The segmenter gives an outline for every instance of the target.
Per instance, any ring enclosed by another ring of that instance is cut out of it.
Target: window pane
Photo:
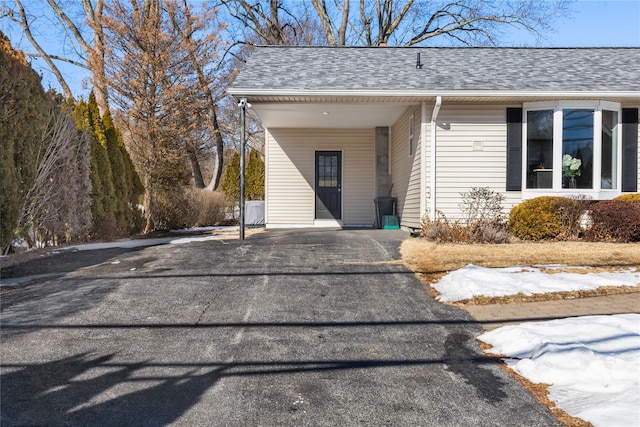
[[[563,109],[563,136],[562,149],[563,157],[562,161],[563,171],[563,188],[580,188],[584,189],[593,188],[593,146],[594,110],[590,109]]]
[[[336,188],[338,185],[338,156],[318,156],[318,187],[329,188]]]
[[[601,189],[617,189],[617,182],[617,131],[618,113],[615,111],[602,110],[602,156]]]
[[[527,188],[552,188],[553,146],[553,110],[527,111]]]

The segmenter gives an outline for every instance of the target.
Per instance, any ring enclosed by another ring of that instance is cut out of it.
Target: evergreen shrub
[[[640,206],[640,193],[628,193],[619,196],[614,199],[615,200],[631,203],[639,204]]]
[[[509,233],[514,236],[524,240],[538,241],[543,240],[555,239],[569,227],[573,226],[573,224],[567,224],[566,210],[578,209],[573,205],[579,204],[576,200],[557,196],[544,196],[528,200],[514,207],[511,211],[509,217]],[[572,218],[576,216],[571,215]]]
[[[622,243],[627,242],[640,242],[640,205],[619,200],[607,200],[595,203],[589,208],[588,212],[590,220],[590,225],[585,234],[586,240],[597,241],[610,241]]]

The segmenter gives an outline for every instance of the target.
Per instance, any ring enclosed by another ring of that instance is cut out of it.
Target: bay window
[[[522,171],[525,190],[543,190],[547,193],[576,190],[618,190],[620,146],[619,118],[620,105],[615,102],[567,102],[525,103],[523,110],[523,164]]]

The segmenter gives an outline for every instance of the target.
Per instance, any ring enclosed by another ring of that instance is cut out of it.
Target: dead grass
[[[479,296],[469,299],[456,302],[462,305],[477,305],[500,304],[548,301],[571,299],[586,298],[600,296],[624,294],[636,293],[640,293],[640,286],[603,286],[596,289],[590,290],[567,291],[553,292],[542,294],[525,295],[521,293],[514,295],[495,297]]]
[[[519,243],[515,244],[456,244],[450,243],[440,244],[420,239],[409,239],[402,242],[401,251],[404,263],[427,285],[434,283],[451,271],[456,270],[470,264],[494,268],[505,267],[561,264],[569,267],[562,269],[545,271],[551,273],[565,271],[578,273],[614,271],[635,267],[640,268],[640,244],[627,244],[580,242]],[[576,297],[575,293],[554,293],[544,297],[519,297],[518,302],[569,298]],[[579,297],[606,295],[619,290],[604,289],[593,291],[584,291]],[[622,292],[640,292],[636,287],[623,287]],[[487,299],[486,303],[500,303],[499,299]],[[433,288],[429,287],[431,293],[435,296]],[[503,302],[516,302],[516,299]],[[479,298],[476,304],[482,302]]]
[[[491,244],[439,244],[419,239],[410,239],[404,241],[401,247],[403,261],[428,287],[430,293],[435,297],[437,293],[430,285],[437,281],[449,272],[471,264],[490,268],[560,264],[568,266],[560,269],[542,269],[548,273],[567,271],[578,273],[613,271],[631,268],[640,268],[640,244],[591,243],[583,242],[526,243],[497,245]],[[613,287],[606,286],[595,290],[551,293],[529,296],[521,294],[504,297],[479,297],[454,304],[461,306],[475,304],[506,304],[516,302],[526,302],[571,299],[614,294],[640,292],[640,286],[629,286]],[[592,427],[591,423],[571,416],[557,407],[548,397],[548,384],[534,384],[509,368],[501,359],[501,355],[489,355],[507,372],[513,376],[556,416],[559,421],[570,427]],[[492,346],[480,342],[481,350],[486,350]]]

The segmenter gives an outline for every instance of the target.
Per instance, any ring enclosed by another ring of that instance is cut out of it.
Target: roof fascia
[[[403,90],[399,91],[387,90],[287,90],[263,89],[230,88],[227,92],[235,97],[269,96],[286,97],[307,97],[311,96],[326,97],[387,97],[391,98],[400,97],[423,97],[427,98],[439,96],[448,97],[503,97],[507,98],[538,97],[543,98],[547,97],[580,98],[607,98],[611,97],[620,98],[640,98],[640,93],[635,91],[539,91],[527,90],[523,91],[479,90]]]

